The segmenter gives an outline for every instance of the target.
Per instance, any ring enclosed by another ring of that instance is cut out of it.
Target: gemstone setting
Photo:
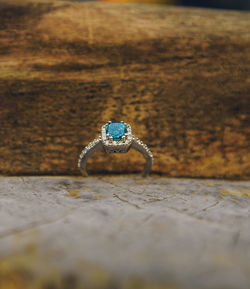
[[[112,137],[114,141],[120,141],[127,131],[127,129],[126,125],[122,122],[111,122],[106,125],[106,134],[110,137]]]
[[[125,153],[129,150],[130,146],[132,143],[133,138],[131,126],[125,122],[121,121],[122,122],[115,122],[109,121],[109,122],[102,126],[101,133],[101,137],[104,148],[107,153]]]

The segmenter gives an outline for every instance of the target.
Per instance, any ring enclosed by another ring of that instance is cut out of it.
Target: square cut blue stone
[[[123,135],[127,132],[126,125],[124,123],[120,122],[113,122],[108,124],[107,124],[106,128],[106,132],[109,136],[113,137],[113,140],[121,140]]]

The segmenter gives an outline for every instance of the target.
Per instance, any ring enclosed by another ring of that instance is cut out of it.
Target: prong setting
[[[129,149],[132,142],[132,131],[131,126],[123,121],[119,122],[122,124],[127,127],[126,128],[126,132],[119,138],[121,139],[114,139],[110,134],[108,131],[108,125],[112,123],[111,121],[110,121],[103,125],[101,130],[102,134],[101,135],[104,148],[107,153],[126,153]]]

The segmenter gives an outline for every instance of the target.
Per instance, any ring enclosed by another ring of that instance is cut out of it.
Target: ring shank
[[[79,159],[78,166],[81,171],[82,175],[86,177],[88,174],[86,169],[86,165],[89,157],[94,153],[98,151],[100,151],[104,149],[102,142],[101,137],[99,137],[96,139],[87,146],[82,152]],[[151,169],[153,162],[153,155],[145,144],[137,138],[135,137],[134,136],[131,144],[130,147],[136,150],[141,153],[144,157],[146,161],[145,169],[144,170],[142,174],[143,177],[146,177],[149,173]]]
[[[132,142],[131,147],[132,148],[136,150],[141,153],[144,157],[146,161],[145,169],[144,170],[142,174],[143,177],[146,177],[149,173],[151,169],[153,162],[153,156],[152,154],[146,145],[141,141],[138,138],[134,137]]]
[[[103,147],[102,142],[100,138],[97,138],[86,147],[82,152],[80,156],[80,158],[78,164],[79,169],[80,169],[83,176],[87,177],[88,175],[86,168],[87,161],[92,154],[98,151],[104,150],[103,149]]]

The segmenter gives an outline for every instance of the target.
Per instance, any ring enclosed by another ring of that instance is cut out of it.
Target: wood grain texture
[[[137,177],[95,177],[85,179],[68,177],[1,177],[0,182],[1,223],[0,230],[0,289],[7,289],[137,289],[250,289],[250,239],[249,230],[250,182],[244,181],[202,180],[155,178],[142,179]]]
[[[250,174],[249,161],[249,99],[250,83],[249,74],[250,60],[249,13],[176,8],[150,5],[132,5],[104,3],[85,3],[61,1],[13,1],[1,1],[0,8],[0,149],[0,173],[5,174],[79,174],[76,165],[80,150],[99,134],[101,125],[110,120],[123,120],[131,124],[135,135],[141,138],[153,151],[155,158],[153,172],[176,176],[229,178],[248,178]],[[136,172],[142,169],[144,161],[140,154],[132,151],[127,155],[107,156],[103,153],[98,153],[89,162],[88,170],[93,173],[113,172],[122,173]]]

